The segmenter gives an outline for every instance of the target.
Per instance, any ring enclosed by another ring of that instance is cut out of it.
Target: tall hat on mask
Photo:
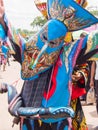
[[[45,71],[51,67],[57,60],[60,53],[61,49],[64,45],[64,38],[67,33],[67,32],[71,32],[79,30],[85,28],[98,22],[98,19],[91,14],[74,1],[72,0],[48,0],[47,2],[47,6],[48,20],[47,22],[35,36],[36,37],[31,38],[26,45],[24,52],[23,60],[22,65],[22,78],[25,79],[32,79],[38,76],[38,74],[39,74]]]
[[[42,14],[44,17],[48,19],[47,5],[47,2],[44,0],[45,1],[41,0],[34,0],[35,4],[38,9]],[[68,32],[65,36],[64,41],[65,43],[69,43],[73,40],[72,36],[72,32]],[[84,8],[86,7],[88,3],[87,4],[87,0],[76,0],[77,3]]]
[[[94,17],[94,16],[84,9],[74,1],[72,0],[50,0],[52,1],[48,1],[48,12],[49,18],[56,19],[60,21],[65,24],[65,25],[68,29],[68,31],[76,31],[87,27],[98,22],[98,19]]]

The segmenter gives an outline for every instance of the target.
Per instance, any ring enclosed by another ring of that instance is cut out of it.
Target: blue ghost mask
[[[22,72],[22,76],[24,80],[24,75],[28,76],[26,78],[26,79],[28,78],[29,79],[37,73],[38,74],[46,70],[52,66],[57,60],[58,57],[60,53],[61,48],[63,47],[64,41],[64,37],[67,31],[67,29],[65,25],[61,22],[57,20],[53,19],[52,19],[48,21],[39,32],[39,33],[32,38],[28,43],[26,43],[24,51],[22,66],[23,71]],[[25,71],[28,69],[28,70],[26,73]]]
[[[74,31],[82,29],[87,27],[98,22],[98,19],[96,18],[91,14],[80,6],[75,2],[72,0],[48,0],[47,4],[48,16],[48,20],[47,22],[38,33],[25,44],[23,55],[22,65],[22,69],[21,74],[23,79],[30,79],[30,80],[35,78],[41,73],[45,71],[55,64],[55,63],[57,60],[61,50],[64,44],[64,38],[67,32],[70,31]]]

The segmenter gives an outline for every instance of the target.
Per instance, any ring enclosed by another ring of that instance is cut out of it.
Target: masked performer
[[[74,113],[70,106],[71,97],[72,93],[72,75],[73,69],[76,64],[83,64],[83,58],[85,63],[86,59],[87,60],[97,52],[96,45],[94,47],[92,42],[91,48],[86,48],[88,36],[84,39],[80,39],[74,43],[70,44],[64,43],[64,39],[67,32],[79,30],[87,27],[98,22],[98,20],[92,15],[80,6],[74,1],[70,0],[48,0],[47,5],[48,16],[48,20],[46,24],[42,28],[35,36],[26,41],[18,34],[18,32],[12,29],[8,20],[4,12],[3,2],[1,0],[0,13],[1,13],[0,18],[0,22],[2,26],[5,31],[5,35],[7,35],[10,40],[15,53],[14,56],[17,61],[21,63],[21,76],[25,81],[20,95],[15,97],[14,100],[10,101],[9,108],[10,113],[15,116],[20,117],[21,130],[35,130],[41,128],[41,122],[47,123],[46,128],[49,124],[49,129],[58,130],[64,130],[71,129],[71,119],[74,115]],[[37,122],[39,118],[41,121]],[[76,61],[78,57],[79,61]],[[18,109],[16,109],[18,105]]]

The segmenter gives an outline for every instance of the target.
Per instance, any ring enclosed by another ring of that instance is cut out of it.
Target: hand
[[[6,84],[0,83],[0,93],[4,93],[8,91]]]
[[[94,88],[94,80],[90,80],[90,87],[93,88]]]
[[[3,16],[5,11],[3,0],[0,0],[0,20]]]
[[[75,81],[79,81],[77,80],[81,79],[82,75],[80,72],[76,72],[76,73],[72,75],[72,80]]]

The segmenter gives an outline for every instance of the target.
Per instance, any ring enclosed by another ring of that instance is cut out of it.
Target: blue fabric
[[[22,130],[28,130],[27,125],[25,124],[22,125]]]
[[[0,37],[3,41],[6,37],[6,34],[1,24],[0,25]]]
[[[87,44],[88,34],[84,39],[82,46],[82,49],[86,47]]]
[[[4,53],[4,57],[7,58],[8,48],[4,45],[2,45],[2,53]]]
[[[56,89],[55,91],[49,100],[48,100],[44,98],[43,97],[42,106],[47,107],[54,106],[52,107],[64,106],[68,106],[69,102],[69,95],[70,97],[68,86],[68,76],[66,70],[65,64],[62,59],[63,59],[63,54],[61,54],[60,57],[62,61],[62,65],[58,68],[58,72],[56,78]],[[52,120],[54,119],[50,119],[48,120],[42,120],[45,122],[56,122],[61,120],[63,119],[58,119],[54,120],[56,119]]]

